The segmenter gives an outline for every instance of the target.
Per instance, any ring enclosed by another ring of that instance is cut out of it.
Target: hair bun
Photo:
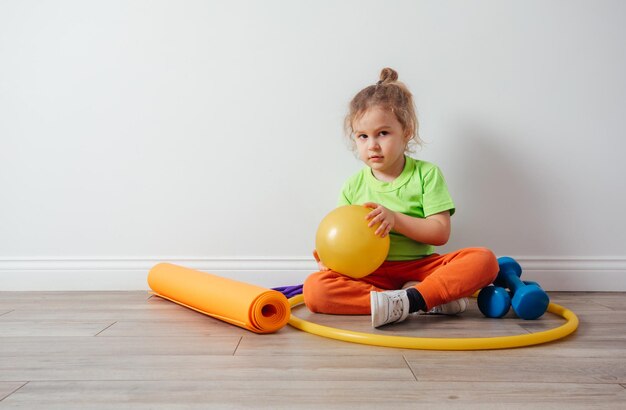
[[[399,80],[398,79],[398,74],[394,69],[387,67],[386,67],[381,70],[379,83],[384,84]]]

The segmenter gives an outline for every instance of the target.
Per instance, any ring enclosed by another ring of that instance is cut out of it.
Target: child
[[[450,233],[450,218],[455,209],[441,171],[433,164],[406,156],[411,142],[419,144],[418,125],[411,92],[398,79],[397,71],[386,67],[380,74],[380,81],[361,90],[352,100],[345,124],[347,133],[360,159],[367,166],[346,181],[339,198],[339,205],[358,204],[372,209],[367,218],[370,227],[379,225],[374,233],[382,237],[390,234],[390,249],[386,261],[373,273],[358,280],[330,270],[324,266],[314,252],[320,271],[309,276],[304,283],[304,301],[312,312],[339,314],[371,314],[373,327],[404,321],[409,313],[420,312],[454,314],[463,312],[467,305],[467,296],[492,283],[498,273],[498,264],[493,252],[484,248],[469,248],[442,255],[434,253],[434,246],[444,245],[448,241]]]

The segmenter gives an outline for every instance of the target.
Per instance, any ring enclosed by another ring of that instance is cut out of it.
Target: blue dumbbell
[[[477,298],[478,306],[480,310],[486,317],[495,318],[500,318],[507,314],[511,306],[511,300],[509,292],[505,288],[498,286],[487,286],[480,291]]]
[[[537,282],[531,281],[524,281],[522,282],[526,285],[535,285],[541,288],[541,287]]]
[[[502,286],[492,285],[484,288],[478,293],[477,301],[479,309],[486,317],[495,318],[500,318],[504,316],[509,312],[511,305],[511,298],[510,293],[506,288],[506,283],[497,282]],[[525,282],[523,283],[530,284]]]
[[[530,284],[526,285],[520,278],[522,270],[520,265],[512,258],[508,257],[500,257],[498,261],[500,268],[498,275],[494,282],[495,286],[508,287],[513,295],[511,302],[513,308],[518,317],[529,320],[536,319],[544,314],[549,304],[549,298],[545,291],[536,284]]]

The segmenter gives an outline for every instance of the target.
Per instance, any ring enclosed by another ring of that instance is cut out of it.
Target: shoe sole
[[[377,327],[375,323],[375,318],[374,311],[378,312],[378,306],[379,308],[377,292],[371,291],[370,294],[370,301],[371,321],[371,326],[375,328],[382,325],[380,323]]]
[[[449,315],[450,316],[456,315],[465,312],[467,308],[468,304],[468,299],[466,298],[462,298],[447,303],[447,305],[454,303],[456,303],[457,307],[458,308],[452,311],[455,313],[435,312],[428,312],[427,314]]]

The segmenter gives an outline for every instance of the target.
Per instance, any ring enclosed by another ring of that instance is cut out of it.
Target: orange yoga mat
[[[167,263],[159,263],[150,270],[148,276],[148,284],[156,295],[215,318],[257,333],[273,333],[286,325],[290,316],[290,306],[286,297],[280,292],[183,267]]]

